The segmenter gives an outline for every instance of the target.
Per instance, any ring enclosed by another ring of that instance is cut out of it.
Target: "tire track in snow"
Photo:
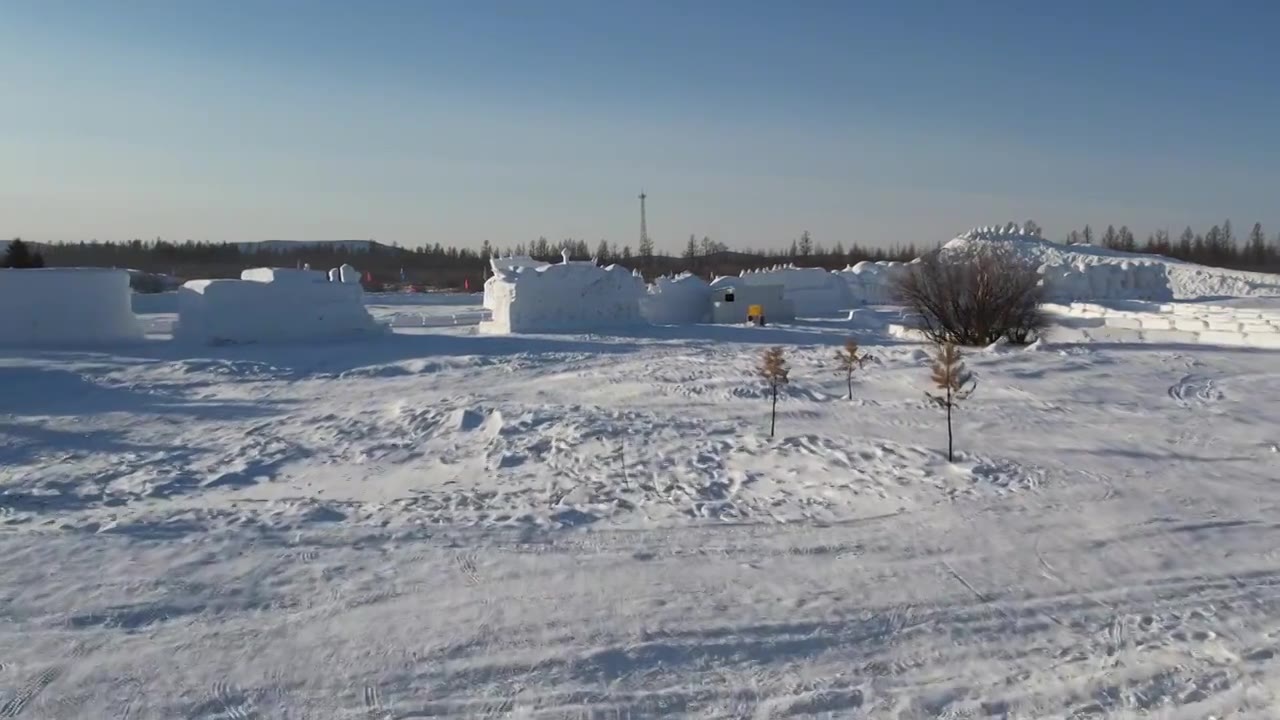
[[[64,671],[60,666],[53,666],[44,670],[32,677],[19,687],[15,695],[0,707],[0,717],[7,718],[17,718],[41,692],[61,676]]]

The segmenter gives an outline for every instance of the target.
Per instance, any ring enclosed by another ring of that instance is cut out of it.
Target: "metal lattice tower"
[[[646,214],[645,206],[646,194],[642,191],[639,196],[640,204],[640,241],[642,248],[646,243],[647,237]]]

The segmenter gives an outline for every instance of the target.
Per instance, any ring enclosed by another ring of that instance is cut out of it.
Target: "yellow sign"
[[[759,304],[748,305],[748,318],[755,318],[763,316],[763,307]]]

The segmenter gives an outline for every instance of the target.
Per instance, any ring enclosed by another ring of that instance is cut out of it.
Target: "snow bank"
[[[179,291],[178,301],[179,321],[174,330],[174,339],[210,344],[324,339],[372,334],[385,331],[364,308],[362,287],[358,284],[330,282],[324,273],[307,270],[256,268],[242,272],[242,279],[196,280],[187,282]]]
[[[601,267],[590,261],[566,262],[552,265],[510,267],[502,270],[495,266],[495,275],[486,282],[485,305],[492,313],[492,319],[480,324],[479,331],[492,334],[583,330],[645,323],[640,311],[640,300],[645,294],[645,284],[640,277],[620,266]]]
[[[1046,299],[1057,302],[1085,300],[1166,300],[1280,295],[1280,276],[1207,267],[1160,256],[1126,252],[1088,245],[1063,245],[1050,242],[1013,225],[1000,228],[977,228],[961,235],[945,245],[942,251],[970,251],[991,243],[1003,243],[1022,258],[1037,265],[1044,279]]]
[[[840,313],[850,308],[854,301],[845,282],[839,275],[820,268],[800,268],[792,266],[778,266],[773,268],[742,272],[739,279],[747,285],[777,285],[782,287],[784,298],[791,302],[797,315],[826,315]]]
[[[132,312],[129,274],[124,270],[89,268],[51,268],[47,269],[0,269],[0,306],[6,310],[0,314],[0,344],[11,346],[62,346],[137,341],[143,338],[142,326]]]
[[[640,312],[647,321],[656,324],[686,324],[707,322],[710,318],[711,298],[711,286],[703,279],[688,273],[673,277],[660,277],[648,288],[648,292],[640,301]]]

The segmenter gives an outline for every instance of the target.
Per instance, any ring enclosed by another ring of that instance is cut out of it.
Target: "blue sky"
[[[639,190],[648,191],[650,233],[661,248],[675,249],[693,232],[741,247],[781,246],[807,228],[819,243],[933,244],[976,224],[1035,218],[1056,238],[1078,224],[1128,223],[1141,236],[1157,227],[1207,226],[1229,216],[1242,232],[1256,220],[1280,231],[1280,79],[1280,3],[1264,0],[1229,2],[866,2],[809,0],[800,2],[408,1],[0,0],[0,234],[43,240],[163,238],[216,240],[374,238],[385,242],[511,245],[543,235],[636,244]]]

